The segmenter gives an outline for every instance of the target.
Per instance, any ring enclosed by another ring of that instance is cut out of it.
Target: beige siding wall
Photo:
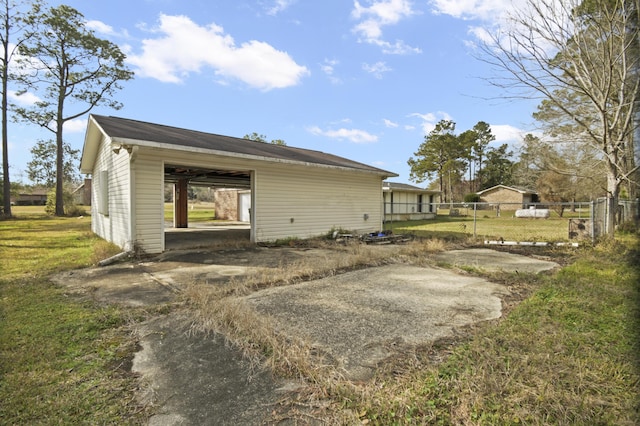
[[[155,253],[164,251],[164,165],[161,159],[146,155],[142,149],[138,151],[132,166],[134,177],[132,185],[135,190],[133,195],[135,210],[132,216],[136,219],[135,224],[136,248],[149,253]]]
[[[360,232],[372,232],[380,229],[382,222],[382,178],[376,175],[310,167],[276,165],[262,165],[257,171],[255,178],[255,229],[256,241],[270,241],[290,237],[304,238],[323,234],[335,227]]]
[[[503,210],[516,210],[522,208],[523,199],[523,195],[519,192],[503,188],[501,188],[482,194],[481,198],[482,202],[493,203],[515,203],[513,204],[506,204],[499,206]]]
[[[179,153],[156,149],[140,148],[133,166],[135,173],[135,214],[139,219],[136,225],[136,237],[142,249],[150,253],[164,250],[163,225],[163,169],[165,163],[219,169],[250,171],[254,173],[254,194],[252,198],[255,221],[252,234],[255,242],[272,241],[289,237],[304,238],[324,234],[334,227],[363,232],[372,232],[380,229],[382,225],[382,178],[376,175],[309,166],[301,166],[244,159],[232,159],[211,155]]]
[[[92,216],[92,230],[101,237],[127,250],[131,249],[130,222],[131,205],[130,200],[130,185],[129,156],[125,149],[118,154],[113,153],[107,141],[102,139],[93,173]],[[105,215],[99,211],[101,193],[106,189],[108,193],[108,210]],[[106,177],[108,182],[102,181]]]

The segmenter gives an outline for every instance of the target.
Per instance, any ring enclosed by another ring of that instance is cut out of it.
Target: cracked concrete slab
[[[452,334],[455,328],[501,316],[501,297],[509,293],[505,287],[477,277],[460,275],[444,269],[401,265],[389,265],[380,267],[369,268],[295,285],[265,289],[245,297],[258,311],[273,318],[278,328],[293,336],[305,336],[315,346],[339,362],[347,377],[360,380],[367,379],[374,371],[377,363],[398,350],[401,346],[424,344]]]
[[[515,272],[538,273],[554,269],[560,266],[557,262],[526,256],[483,248],[473,248],[475,249],[451,250],[435,254],[431,257],[437,261],[449,264],[455,267],[471,267],[486,271],[501,272]]]
[[[260,314],[271,316],[279,328],[298,337],[305,336],[343,366],[348,376],[354,379],[367,379],[384,358],[408,345],[427,343],[454,333],[456,328],[476,322],[498,318],[501,314],[501,301],[508,293],[506,288],[483,279],[441,268],[404,265],[390,265],[376,268],[368,268],[318,280],[259,291],[245,298]],[[191,333],[189,317],[184,311],[157,316],[138,326],[138,334],[142,348],[134,361],[134,371],[139,373],[156,412],[148,423],[152,425],[205,424],[259,424],[286,387],[264,371],[252,370],[245,364],[239,351],[225,343],[224,337]],[[270,248],[251,247],[240,249],[179,250],[141,261],[132,261],[105,267],[66,272],[54,277],[54,281],[80,296],[106,304],[135,307],[156,306],[176,301],[183,288],[195,279],[213,285],[222,285],[231,278],[239,279],[257,268],[276,268],[291,264],[303,257],[343,256],[340,252],[326,249]],[[429,257],[439,262],[459,267],[465,265],[487,270],[539,272],[557,267],[553,262],[486,249],[453,250]],[[392,257],[394,247],[387,247]]]

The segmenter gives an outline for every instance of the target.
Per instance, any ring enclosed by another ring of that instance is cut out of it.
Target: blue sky
[[[532,116],[537,100],[505,100],[505,93],[485,81],[496,72],[476,58],[473,45],[480,28],[492,28],[508,9],[510,0],[324,0],[121,0],[99,1],[71,0],[63,2],[49,1],[49,5],[67,4],[79,10],[97,35],[115,42],[127,54],[129,67],[137,74],[116,96],[125,105],[121,110],[95,109],[92,113],[111,115],[237,137],[256,132],[270,139],[283,139],[290,146],[321,150],[397,173],[396,182],[410,183],[407,162],[436,122],[447,118],[457,122],[457,133],[469,129],[480,120],[488,122],[497,138],[496,143],[510,143],[515,149],[524,134],[533,131]],[[23,124],[9,125],[11,179],[27,182],[25,168],[36,140],[50,138],[50,134]],[[87,117],[65,127],[65,140],[78,150],[82,147]],[[20,97],[24,103],[38,94]]]

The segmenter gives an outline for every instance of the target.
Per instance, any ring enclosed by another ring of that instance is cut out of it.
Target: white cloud
[[[495,143],[504,143],[521,142],[526,134],[533,132],[528,131],[509,125],[494,125],[490,125],[492,133],[495,137]]]
[[[431,4],[434,8],[434,13],[439,14],[444,14],[463,19],[480,19],[490,21],[501,19],[508,10],[512,8],[513,0],[432,0]]]
[[[86,131],[87,125],[87,120],[88,119],[84,118],[82,119],[78,119],[72,120],[65,122],[64,127],[65,132],[74,133],[83,133]]]
[[[323,130],[316,126],[313,126],[306,129],[311,133],[315,135],[327,137],[332,139],[345,140],[359,144],[363,144],[377,142],[378,137],[363,130],[342,128],[335,130]]]
[[[385,62],[377,62],[374,64],[369,64],[363,63],[362,67],[365,71],[374,75],[378,79],[382,79],[384,73],[393,70],[387,66]]]
[[[425,135],[429,133],[434,129],[436,124],[441,120],[452,120],[452,117],[448,113],[441,111],[433,113],[415,113],[409,114],[409,117],[418,117],[422,122],[421,127]]]
[[[328,75],[333,75],[334,70],[335,66],[339,64],[339,60],[333,60],[325,59],[323,63],[321,64],[321,68],[324,73]]]
[[[358,0],[354,0],[354,8],[351,13],[352,17],[360,22],[352,29],[360,37],[358,41],[376,45],[382,48],[384,53],[393,54],[421,53],[420,49],[407,45],[403,40],[397,40],[394,44],[383,39],[383,27],[397,24],[402,20],[418,13],[418,12],[412,9],[412,3],[408,0],[369,0],[370,7],[362,6]]]
[[[270,15],[274,16],[283,11],[296,2],[298,0],[274,0],[272,6],[267,7],[267,14]]]
[[[325,59],[320,65],[321,70],[327,75],[330,81],[334,84],[338,84],[343,81],[339,78],[334,76],[335,67],[339,64],[339,60],[333,60]]]
[[[13,102],[18,105],[26,107],[34,105],[37,102],[43,100],[35,94],[30,92],[26,92],[19,95],[18,96],[18,92],[12,90],[8,90],[8,98]]]
[[[85,22],[87,28],[101,35],[112,37],[120,37],[129,38],[129,34],[127,30],[123,30],[120,32],[116,31],[113,27],[101,21],[95,20],[89,20]]]
[[[98,33],[109,35],[115,35],[116,33],[112,27],[100,21],[94,20],[88,20],[90,21],[86,21],[86,27]]]
[[[387,119],[383,119],[383,120],[385,127],[390,128],[396,128],[400,125],[397,123]]]
[[[237,45],[231,36],[225,34],[223,28],[213,23],[206,26],[199,26],[186,16],[175,16],[161,15],[159,27],[153,30],[159,37],[143,40],[141,55],[129,54],[128,61],[135,66],[137,76],[154,78],[163,82],[182,83],[191,73],[199,73],[209,67],[222,82],[228,84],[230,80],[239,80],[252,87],[266,91],[278,88],[283,88],[299,84],[302,78],[310,73],[306,67],[298,65],[286,52],[280,51],[265,42],[253,40]]]

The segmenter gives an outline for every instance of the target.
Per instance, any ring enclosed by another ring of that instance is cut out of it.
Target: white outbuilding
[[[250,238],[252,242],[264,242],[287,238],[306,238],[324,234],[335,227],[364,233],[380,230],[383,222],[383,180],[397,174],[344,158],[318,151],[266,143],[114,117],[89,115],[81,162],[81,172],[92,176],[91,195],[92,231],[127,251],[136,250],[147,253],[159,253],[165,251],[164,190],[166,182],[174,185],[174,223],[176,227],[188,227],[187,194],[188,185],[250,190]]]

